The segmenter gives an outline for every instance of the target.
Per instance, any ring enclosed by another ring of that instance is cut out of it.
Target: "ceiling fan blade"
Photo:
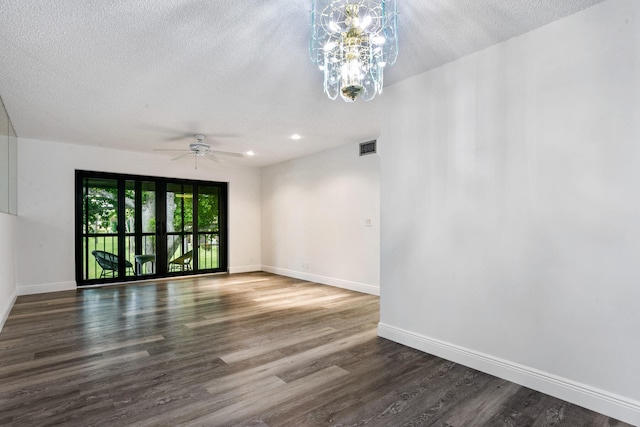
[[[185,151],[189,152],[191,150],[179,149],[159,149],[155,148],[157,149],[153,149],[153,151],[164,151],[181,152],[185,152]]]
[[[211,155],[206,155],[208,156],[204,156],[204,157],[213,162],[217,164],[218,164],[222,163],[216,157]]]
[[[194,135],[190,134],[182,134],[184,135],[173,136],[175,137],[166,138],[165,141],[178,141],[188,139],[192,139]]]
[[[245,156],[244,155],[239,153],[227,152],[224,151],[210,150],[210,153],[217,155],[233,157],[241,158]]]
[[[186,153],[171,159],[173,161],[181,159],[186,157],[192,154],[191,152],[188,152]]]

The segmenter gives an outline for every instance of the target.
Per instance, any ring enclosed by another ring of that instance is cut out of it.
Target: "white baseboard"
[[[564,378],[469,349],[431,338],[380,322],[378,326],[378,335],[396,342],[507,380],[595,411],[634,425],[640,425],[640,402]]]
[[[17,293],[19,296],[61,291],[74,290],[77,288],[76,281],[71,281],[69,282],[63,282],[44,284],[21,286],[17,286]]]
[[[380,292],[379,286],[377,286],[334,278],[319,275],[307,272],[303,272],[275,267],[262,265],[261,269],[264,271],[275,274],[318,283],[341,288],[369,294],[379,296]]]
[[[261,271],[261,266],[259,265],[246,265],[244,266],[239,266],[229,267],[229,274],[244,273],[254,272]]]
[[[17,298],[17,293],[15,289],[14,290],[9,297],[4,303],[2,307],[0,307],[0,333],[4,325]]]

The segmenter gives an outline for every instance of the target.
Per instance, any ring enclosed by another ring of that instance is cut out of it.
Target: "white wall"
[[[15,227],[17,217],[0,212],[0,332],[4,324],[15,301],[17,295],[15,273],[16,268],[15,259],[15,246],[16,242]]]
[[[637,306],[640,300],[640,2],[633,0],[609,0],[575,15],[463,59],[386,88],[380,145],[381,167],[381,312],[380,335],[497,375],[640,425],[640,311]]]
[[[195,170],[191,161],[169,161],[171,157],[80,146],[19,138],[18,189],[19,201],[18,205],[17,274],[18,295],[69,289],[75,289],[74,260],[74,174],[76,169],[229,182],[229,261],[230,273],[260,270],[260,169],[201,165]]]
[[[262,269],[275,273],[373,294],[379,294],[379,157],[375,154],[359,157],[359,144],[355,143],[263,168],[262,173]]]

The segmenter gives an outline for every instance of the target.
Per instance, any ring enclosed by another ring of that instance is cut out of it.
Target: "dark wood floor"
[[[380,302],[377,297],[264,273],[252,273],[74,291],[19,297],[0,335],[0,426],[67,425],[71,426],[180,425],[213,426],[325,426],[623,426],[627,425],[568,403],[436,357],[403,346],[375,336]]]

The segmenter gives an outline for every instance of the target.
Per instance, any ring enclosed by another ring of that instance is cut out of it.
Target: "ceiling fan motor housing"
[[[199,156],[202,156],[210,152],[210,146],[207,144],[201,142],[197,142],[195,143],[191,143],[189,147],[194,152]]]

